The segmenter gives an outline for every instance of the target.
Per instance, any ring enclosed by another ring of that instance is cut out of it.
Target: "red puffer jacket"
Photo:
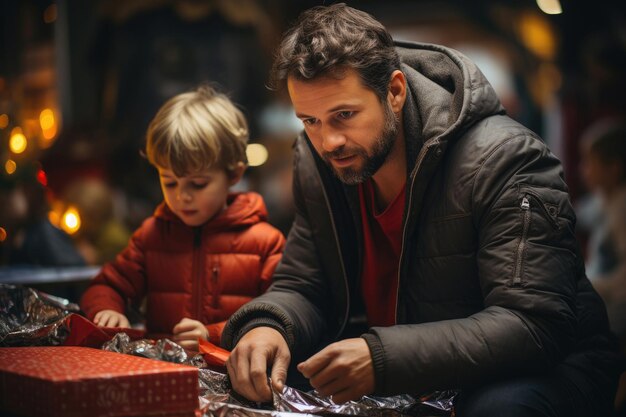
[[[239,307],[265,291],[269,285],[275,268],[280,260],[285,240],[282,233],[267,223],[267,212],[262,197],[255,193],[229,194],[227,209],[210,222],[195,228],[187,226],[162,203],[132,236],[128,246],[110,263],[106,264],[92,282],[81,299],[81,308],[92,321],[97,312],[108,309],[124,313],[127,300],[138,303],[146,296],[146,326],[149,334],[171,335],[174,326],[185,317],[201,321],[207,325],[211,342],[219,344],[224,323]]]

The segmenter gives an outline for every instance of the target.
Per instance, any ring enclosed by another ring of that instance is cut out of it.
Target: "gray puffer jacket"
[[[376,394],[420,393],[438,389],[462,388],[509,376],[543,372],[559,364],[590,371],[588,376],[613,380],[614,356],[604,305],[587,280],[574,233],[575,219],[560,164],[537,135],[507,116],[491,86],[473,63],[456,51],[436,45],[401,43],[397,44],[410,91],[403,112],[408,159],[407,189],[395,326],[370,328],[363,336],[371,349],[375,371]],[[231,348],[246,331],[264,324],[282,331],[295,358],[303,358],[330,341],[341,338],[351,317],[357,314],[362,245],[357,187],[340,184],[317,155],[303,133],[295,142],[294,193],[297,211],[282,260],[269,291],[241,308],[229,321],[222,338],[224,347]]]

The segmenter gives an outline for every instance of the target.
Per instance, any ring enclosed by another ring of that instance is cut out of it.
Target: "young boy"
[[[166,102],[148,126],[146,152],[149,162],[158,169],[164,201],[131,237],[129,244],[113,262],[106,264],[82,297],[81,308],[96,324],[106,327],[129,327],[129,321],[124,314],[127,301],[140,302],[146,296],[146,326],[149,334],[167,336],[187,349],[197,350],[199,337],[218,344],[225,321],[241,306],[268,288],[274,270],[280,259],[284,243],[284,235],[266,222],[267,212],[261,196],[255,193],[229,193],[229,188],[241,179],[246,167],[247,124],[243,115],[228,98],[209,87],[201,87],[195,91],[178,95]]]

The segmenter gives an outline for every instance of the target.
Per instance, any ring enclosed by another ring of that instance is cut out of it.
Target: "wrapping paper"
[[[131,340],[139,339],[145,335],[145,331],[131,328],[108,328],[100,327],[84,317],[77,314],[70,314],[64,319],[69,330],[68,334],[63,342],[64,346],[79,346],[99,348],[105,343],[111,340],[117,334],[122,332]]]
[[[402,395],[390,397],[383,397],[365,396],[358,401],[352,401],[342,404],[336,404],[329,398],[320,396],[314,391],[308,393],[286,386],[282,393],[273,392],[273,404],[261,404],[253,403],[241,397],[232,390],[227,375],[207,369],[200,369],[200,409],[205,417],[262,417],[317,416],[340,415],[375,417],[430,417],[445,416],[450,417],[454,415],[453,401],[457,394],[457,391],[442,391],[419,397],[408,395]]]
[[[80,307],[64,299],[30,288],[14,285],[0,284],[0,346],[82,346],[99,348],[116,334],[121,331],[125,332],[133,340],[144,336],[145,332],[141,330],[122,328],[102,328],[77,313]]]
[[[192,415],[198,407],[198,369],[193,367],[153,360],[84,347],[18,347],[0,348],[0,408],[23,415],[36,416],[40,415],[72,417],[85,416],[150,416],[187,413]]]
[[[30,288],[16,285],[0,284],[0,346],[61,345],[70,331],[64,318],[72,312],[79,312],[79,307],[75,304],[71,303],[66,300],[43,293]]]
[[[210,342],[200,339],[199,342],[199,351],[205,360],[208,367],[213,370],[225,373],[227,372],[226,368],[225,363],[229,356],[230,352]]]
[[[259,404],[250,402],[233,391],[224,364],[230,352],[205,341],[199,339],[199,354],[192,355],[179,345],[166,338],[157,340],[143,339],[144,332],[132,329],[112,328],[101,328],[76,313],[79,307],[69,302],[29,288],[0,284],[0,346],[55,346],[60,345],[102,347],[104,354],[120,356],[139,356],[138,360],[151,359],[157,361],[186,365],[195,371],[193,380],[196,409],[196,416],[217,417],[295,417],[341,415],[373,417],[418,417],[453,416],[456,391],[444,391],[422,396],[403,395],[385,398],[369,396],[343,404],[336,404],[329,398],[321,397],[315,392],[303,392],[287,386],[282,393],[273,392],[273,404]],[[52,415],[83,415],[67,413],[50,414],[51,395],[62,399],[68,393],[48,394],[39,386],[31,385],[29,377],[12,382],[2,379],[2,404],[18,399],[25,402],[21,407],[30,407],[34,410]],[[132,398],[132,401],[146,402],[146,384],[138,390],[129,391],[127,386],[121,391],[111,391],[112,399]],[[108,403],[106,414],[91,413],[87,415],[130,415],[128,409]],[[0,367],[8,367],[7,349],[0,348]],[[92,367],[91,371],[96,371],[100,365],[90,362],[73,365],[78,369]],[[55,365],[59,362],[51,356],[39,364],[43,371],[49,367],[48,362]],[[131,366],[126,369],[127,374],[134,375],[137,369]],[[182,415],[194,415],[187,409],[179,409]],[[140,415],[147,415],[154,410],[146,408]],[[109,375],[99,382],[100,386],[111,384],[104,381]],[[38,401],[29,401],[36,391]],[[175,410],[165,410],[163,416]],[[19,391],[18,395],[5,394]],[[118,375],[117,379],[129,377]],[[102,398],[93,401],[102,403]],[[158,378],[154,375],[146,378]]]
[[[429,417],[453,415],[453,401],[456,395],[456,391],[442,391],[423,396],[402,395],[390,397],[365,396],[358,401],[352,401],[342,404],[335,404],[329,397],[321,397],[314,391],[308,393],[286,386],[282,393],[273,392],[273,404],[261,404],[250,402],[233,391],[227,374],[214,368],[223,368],[229,352],[208,342],[199,340],[200,353],[194,356],[188,356],[183,348],[168,339],[162,339],[156,342],[148,340],[131,341],[129,337],[123,333],[119,333],[111,341],[104,345],[103,349],[160,360],[185,364],[198,367],[200,411],[205,417],[294,417],[338,415],[377,417]]]

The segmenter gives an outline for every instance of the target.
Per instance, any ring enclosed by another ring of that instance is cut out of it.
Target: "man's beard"
[[[326,163],[331,169],[337,178],[346,184],[351,185],[356,185],[363,182],[375,174],[388,158],[398,133],[400,123],[388,102],[385,102],[384,109],[384,115],[385,119],[383,129],[380,135],[374,142],[371,156],[365,149],[361,148],[349,149],[349,151],[342,147],[331,152],[324,152],[322,156]],[[341,169],[335,169],[331,162],[332,158],[341,157],[346,154],[351,155],[356,155],[362,157],[365,161],[363,168],[359,170],[349,167]]]

